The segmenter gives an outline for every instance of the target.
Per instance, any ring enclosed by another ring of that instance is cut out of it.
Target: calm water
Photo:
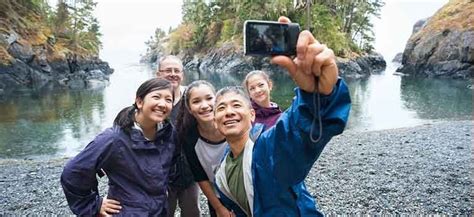
[[[0,102],[0,158],[21,157],[37,157],[68,156],[74,155],[92,140],[96,134],[112,124],[114,118],[120,109],[133,103],[134,92],[140,83],[153,76],[153,72],[148,67],[139,65],[125,65],[117,68],[111,79],[111,84],[104,89],[75,91],[67,90],[42,91],[31,93],[25,93],[7,98],[3,98]],[[390,75],[394,72],[389,68],[384,74],[372,76],[364,80],[347,81],[351,92],[353,103],[348,129],[360,131],[395,128],[415,125],[442,119],[472,119],[472,90],[467,88],[470,82],[462,81],[427,79],[415,79]],[[272,96],[274,100],[283,107],[287,107],[292,100],[294,84],[285,75],[274,75],[275,89]],[[223,75],[211,75],[208,79],[219,87],[240,83],[240,78]]]
[[[178,24],[180,20],[180,1],[104,1],[100,0],[96,12],[102,28],[104,46],[100,56],[109,62],[115,71],[110,80],[110,85],[104,89],[76,91],[68,90],[41,91],[0,98],[0,158],[26,157],[33,158],[64,156],[71,156],[77,153],[102,130],[110,126],[120,109],[133,103],[135,90],[140,83],[153,76],[152,70],[145,66],[123,63],[138,62],[138,55],[145,52],[144,43],[153,33],[157,26],[165,30]],[[472,85],[472,81],[462,81],[427,79],[414,79],[405,77],[393,76],[396,67],[390,63],[384,74],[374,75],[364,80],[347,81],[352,95],[353,105],[347,129],[360,131],[386,129],[411,126],[439,120],[454,119],[472,119],[472,90],[466,87]],[[388,1],[382,10],[380,19],[374,20],[375,48],[390,62],[397,52],[401,52],[411,32],[412,25],[418,20],[430,16],[448,0],[415,1]],[[293,83],[284,75],[277,74],[273,76],[275,87],[272,97],[282,107],[288,107],[293,96]],[[242,78],[219,74],[213,74],[206,78],[218,87],[240,83]],[[124,24],[129,24],[130,28],[122,28]],[[138,12],[128,16],[122,16],[134,12]]]

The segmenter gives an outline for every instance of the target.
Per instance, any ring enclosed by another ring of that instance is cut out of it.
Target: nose
[[[207,110],[210,106],[208,103],[204,102],[205,103],[201,103],[200,109],[203,110]]]
[[[159,108],[163,108],[166,107],[166,101],[163,99],[159,100],[158,99],[157,105]]]
[[[225,116],[227,117],[231,117],[235,116],[235,112],[233,108],[231,107],[227,107],[225,110]]]

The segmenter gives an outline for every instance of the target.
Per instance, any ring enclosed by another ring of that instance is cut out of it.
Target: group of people
[[[306,189],[304,180],[325,146],[333,136],[342,133],[348,118],[350,107],[350,96],[346,85],[338,76],[338,70],[332,50],[319,43],[309,31],[302,31],[298,37],[297,56],[293,59],[286,56],[273,56],[272,63],[285,67],[297,85],[292,105],[284,112],[271,100],[270,95],[273,85],[268,74],[263,71],[253,71],[247,74],[241,87],[226,87],[216,92],[212,84],[203,80],[193,81],[186,87],[182,85],[184,79],[183,64],[177,56],[166,56],[158,61],[157,77],[146,81],[137,89],[134,103],[119,112],[112,127],[103,131],[76,156],[67,163],[61,176],[61,183],[71,210],[77,215],[158,216],[173,216],[178,204],[181,210],[181,216],[201,216],[199,204],[199,189],[207,197],[210,216],[322,216],[312,196]],[[109,178],[107,195],[103,198],[99,195],[97,178],[105,175]],[[315,102],[314,94],[320,94],[320,103]],[[290,22],[286,17],[280,17],[279,22]],[[311,138],[321,138],[316,141]]]

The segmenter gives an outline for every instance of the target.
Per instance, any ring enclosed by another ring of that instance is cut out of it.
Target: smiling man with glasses
[[[168,189],[168,217],[174,217],[175,210],[178,203],[181,210],[181,217],[200,217],[199,196],[199,188],[192,175],[192,173],[182,150],[180,144],[176,144],[176,150],[177,156],[175,164],[172,166],[171,171],[170,181]],[[180,105],[182,102],[181,98],[186,88],[186,86],[181,85],[185,79],[184,74],[183,65],[181,59],[176,56],[168,55],[168,56],[161,57],[157,63],[157,71],[156,73],[157,77],[165,79],[171,82],[174,93],[174,104],[170,116],[171,122],[176,126],[176,117],[179,111]]]
[[[174,90],[174,98],[175,96],[174,105],[175,105],[179,102],[182,94],[186,88],[180,84],[184,81],[184,74],[182,61],[177,57],[172,55],[168,55],[161,58],[158,62],[158,69],[156,73],[157,77],[165,79],[171,82]]]

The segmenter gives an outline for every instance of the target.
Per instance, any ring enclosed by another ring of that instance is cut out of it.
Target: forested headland
[[[101,47],[100,36],[101,36],[99,23],[92,13],[97,3],[92,0],[58,0],[55,7],[50,6],[46,0],[1,0],[0,6],[0,88],[3,92],[18,88],[39,88],[53,80],[62,85],[81,88],[87,86],[93,80],[101,82],[107,80],[109,75],[113,70],[109,68],[108,64],[97,58]]]
[[[146,43],[151,50],[158,50],[173,54],[184,52],[202,52],[214,47],[218,47],[226,43],[232,43],[238,46],[242,46],[242,33],[244,21],[249,19],[260,20],[271,20],[276,21],[278,17],[284,15],[288,17],[294,22],[298,23],[305,28],[307,21],[306,10],[308,6],[304,0],[295,1],[291,0],[279,0],[271,1],[259,0],[255,1],[235,0],[216,0],[212,1],[196,0],[184,0],[182,8],[183,20],[177,28],[168,30],[156,29],[155,35]],[[311,16],[310,21],[311,31],[320,42],[326,44],[333,49],[338,56],[347,57],[354,55],[367,53],[373,51],[372,43],[374,39],[372,16],[378,17],[383,4],[381,0],[358,1],[344,0],[312,0],[310,6]]]
[[[243,26],[245,20],[277,20],[279,16],[285,15],[304,28],[308,21],[306,10],[310,6],[310,30],[320,42],[333,49],[336,55],[340,57],[341,68],[348,69],[344,72],[354,73],[356,77],[363,76],[357,73],[369,74],[385,67],[385,62],[381,56],[373,53],[374,49],[372,43],[374,39],[372,17],[379,17],[381,8],[384,4],[381,0],[366,0],[362,1],[342,0],[312,0],[308,6],[305,0],[277,0],[273,1],[257,0],[253,1],[237,0],[214,0],[210,1],[198,0],[184,0],[182,7],[183,18],[181,24],[173,29],[165,30],[157,28],[154,35],[146,42],[148,49],[142,61],[154,63],[159,56],[165,54],[174,54],[181,55],[192,72],[198,70],[200,74],[206,74],[208,66],[196,67],[208,62],[210,55],[224,53],[235,57],[234,52],[238,54],[242,50]],[[236,55],[238,59],[243,58],[243,65],[251,64],[235,70],[258,68],[262,63],[251,63],[242,56]],[[362,58],[366,58],[349,64],[348,59]],[[232,74],[235,68],[226,70]],[[353,63],[360,65],[355,67]]]

